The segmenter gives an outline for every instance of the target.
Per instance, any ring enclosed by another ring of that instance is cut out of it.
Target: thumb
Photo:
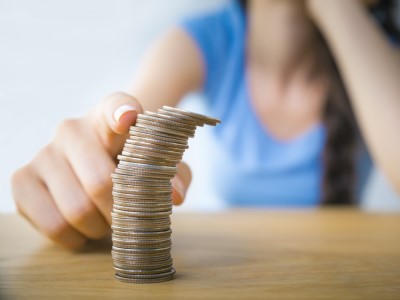
[[[190,168],[184,162],[180,162],[177,167],[178,167],[178,169],[177,173],[173,179],[171,181],[173,188],[172,194],[172,198],[173,204],[178,205],[182,204],[186,195],[187,190],[191,182],[192,177]]]
[[[137,115],[138,114],[143,112],[142,107],[137,99],[130,95],[121,92],[117,92],[106,97],[95,110],[92,116],[91,120],[100,139],[109,152],[115,155],[119,152],[127,136],[130,126],[135,124]]]

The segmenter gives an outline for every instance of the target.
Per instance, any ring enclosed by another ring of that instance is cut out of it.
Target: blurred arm
[[[152,46],[142,61],[134,77],[133,83],[129,88],[128,92],[139,100],[145,110],[155,110],[163,105],[175,106],[186,93],[199,89],[202,85],[204,74],[204,69],[200,52],[189,36],[182,29],[176,28],[168,32]]]
[[[364,137],[375,161],[388,177],[400,195],[400,136],[399,132],[400,126],[400,62],[398,53],[390,44],[374,22],[358,1],[339,0],[329,1],[309,0],[308,4],[311,14],[324,34],[334,54],[353,104],[356,116]]]

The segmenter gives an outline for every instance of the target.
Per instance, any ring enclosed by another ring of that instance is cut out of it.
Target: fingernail
[[[131,111],[136,111],[136,109],[134,107],[127,104],[124,104],[120,106],[114,111],[114,119],[118,122],[125,113]]]
[[[183,199],[185,198],[186,194],[186,189],[184,184],[181,179],[177,176],[176,176],[172,179],[172,183],[174,188],[180,195]]]

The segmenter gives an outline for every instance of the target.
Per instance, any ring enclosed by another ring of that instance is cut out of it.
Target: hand
[[[55,242],[69,249],[76,249],[80,247],[89,239],[100,239],[110,231],[112,202],[112,183],[110,174],[116,169],[116,157],[121,151],[131,125],[135,123],[137,114],[142,112],[142,108],[139,102],[131,96],[123,93],[115,93],[108,97],[93,111],[82,118],[65,120],[59,125],[54,138],[51,143],[42,149],[30,163],[15,172],[12,177],[12,190],[18,211],[39,230]],[[175,205],[182,203],[191,180],[190,169],[182,162],[178,167],[178,173],[172,181],[173,187],[173,201]]]

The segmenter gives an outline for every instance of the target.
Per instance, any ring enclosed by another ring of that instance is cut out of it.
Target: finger
[[[19,212],[31,222],[36,228],[47,236],[56,243],[70,249],[76,249],[82,246],[86,241],[85,237],[71,226],[68,223],[63,217],[56,206],[44,184],[35,172],[31,171],[26,167],[14,173],[12,179],[13,195]]]
[[[97,108],[90,119],[100,139],[106,148],[112,155],[116,155],[120,150],[127,136],[125,135],[129,132],[129,127],[135,123],[136,121],[137,114],[143,112],[142,107],[136,98],[124,93],[118,92],[106,97]]]
[[[109,232],[109,227],[104,218],[85,192],[83,188],[73,172],[65,157],[57,153],[48,146],[40,152],[34,164],[39,175],[46,185],[54,201],[62,215],[69,223],[74,228],[84,235],[92,239],[98,239],[103,237]]]
[[[54,142],[57,148],[64,153],[77,178],[88,196],[104,217],[107,222],[111,225],[112,193],[111,195],[112,187],[111,174],[115,169],[116,165],[114,161],[104,148],[101,143],[90,128],[81,122],[76,120],[71,120],[67,123],[59,128],[60,132],[56,136],[62,136]]]
[[[177,173],[176,175],[171,181],[173,187],[172,196],[172,200],[175,205],[179,205],[183,203],[184,200],[192,178],[191,173],[191,171],[187,164],[183,163],[185,162],[180,162],[177,167],[178,167]]]

